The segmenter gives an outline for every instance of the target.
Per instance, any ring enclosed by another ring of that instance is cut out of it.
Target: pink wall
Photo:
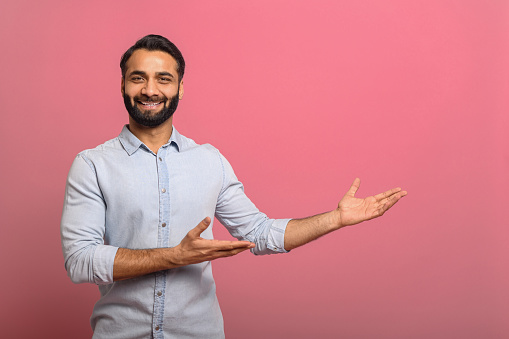
[[[3,338],[90,338],[88,319],[98,294],[96,286],[73,285],[65,274],[59,239],[59,225],[66,174],[76,153],[116,136],[127,119],[120,94],[119,56],[138,38],[149,33],[161,33],[177,43],[186,58],[185,97],[176,114],[175,124],[184,135],[215,145],[229,158],[252,200],[271,217],[301,217],[333,209],[356,176],[362,177],[361,197],[400,185],[410,194],[381,219],[339,231],[287,255],[256,257],[246,254],[215,262],[214,270],[228,338],[509,338],[509,260],[507,203],[509,159],[507,134],[509,106],[509,6],[507,1],[398,0],[378,1],[168,1],[21,1],[0,2],[1,122],[0,260],[2,269],[0,321]],[[229,237],[221,227],[215,228],[217,238]]]

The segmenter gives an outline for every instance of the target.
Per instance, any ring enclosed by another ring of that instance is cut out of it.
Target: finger
[[[252,248],[256,245],[254,243],[247,241],[237,241],[215,240],[210,240],[210,246],[213,247],[213,250],[218,251],[226,251],[238,249],[247,249]]]
[[[399,186],[398,188],[394,188],[385,192],[375,195],[374,198],[378,201],[380,201],[382,199],[387,198],[391,196],[396,193],[400,192],[401,190],[401,188]]]
[[[405,191],[402,191],[394,193],[393,194],[379,201],[378,203],[380,206],[384,206],[389,202],[390,202],[394,199],[398,200],[407,194],[407,192]]]
[[[358,178],[356,178],[350,188],[346,195],[348,195],[353,197],[356,193],[360,186],[360,179]]]
[[[245,251],[249,249],[250,248],[237,248],[239,249],[227,250],[223,251],[219,251],[215,253],[215,258],[218,259],[216,258],[230,257],[236,255]]]
[[[382,210],[381,212],[382,214],[389,209],[395,204],[403,197],[407,195],[407,193],[406,191],[402,191],[386,199],[388,200],[382,205]]]
[[[194,238],[196,238],[200,237],[201,233],[206,230],[209,225],[210,225],[211,219],[208,217],[206,217],[194,228],[188,232],[188,235]]]

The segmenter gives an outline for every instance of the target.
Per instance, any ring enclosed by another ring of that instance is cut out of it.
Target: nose
[[[149,97],[156,95],[158,95],[158,93],[157,84],[152,80],[148,80],[143,88],[141,93]]]

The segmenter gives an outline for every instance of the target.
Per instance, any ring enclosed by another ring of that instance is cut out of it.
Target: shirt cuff
[[[95,250],[93,258],[93,265],[94,283],[98,285],[104,285],[113,283],[113,268],[115,256],[118,249],[118,247],[107,245],[98,245]]]
[[[286,228],[288,223],[291,219],[275,219],[270,227],[267,239],[267,248],[277,253],[287,253],[290,251],[286,251],[284,247],[284,236]]]

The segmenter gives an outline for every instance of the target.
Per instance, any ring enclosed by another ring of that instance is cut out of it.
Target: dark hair
[[[136,50],[141,49],[145,49],[149,51],[160,51],[165,52],[169,54],[176,60],[177,64],[177,69],[179,81],[184,77],[185,63],[184,58],[179,50],[173,43],[163,36],[151,34],[144,37],[140,39],[124,53],[122,57],[120,62],[120,66],[122,74],[124,78],[127,70],[126,64],[128,60]]]

